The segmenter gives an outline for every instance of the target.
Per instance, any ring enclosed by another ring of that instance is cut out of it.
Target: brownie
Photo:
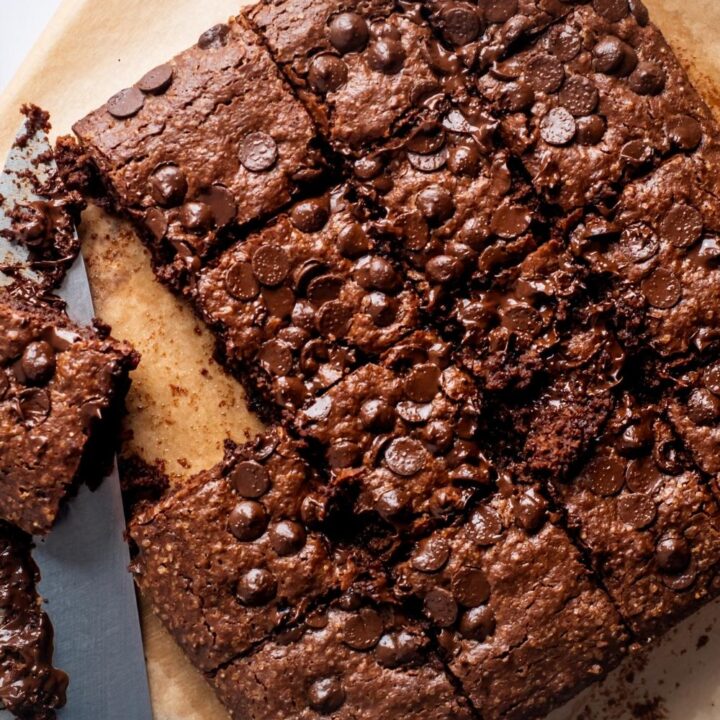
[[[138,586],[151,599],[154,610],[195,665],[203,671],[213,671],[272,635],[275,631],[302,616],[314,603],[342,587],[352,568],[335,566],[325,537],[307,526],[304,517],[304,499],[320,482],[298,453],[302,447],[279,428],[272,428],[268,433],[241,447],[229,445],[224,462],[209,471],[203,472],[156,505],[139,514],[130,525],[129,536],[139,551],[131,566]]]
[[[436,44],[429,28],[419,15],[419,4],[394,2],[390,0],[363,0],[357,3],[346,0],[264,0],[246,11],[248,17],[265,39],[271,52],[311,112],[334,149],[343,154],[360,155],[373,146],[387,141],[411,122],[424,115],[432,115],[443,96],[441,82],[444,72],[442,63],[432,63],[432,49]]]
[[[103,329],[80,328],[71,323],[65,315],[51,306],[27,301],[7,290],[0,292],[0,482],[4,490],[0,502],[0,517],[29,533],[44,534],[53,526],[63,500],[86,475],[96,475],[100,470],[95,461],[105,454],[104,425],[109,431],[129,386],[128,373],[136,367],[139,358],[128,345],[113,341]]]
[[[261,230],[230,248],[210,267],[201,273],[195,297],[198,310],[221,338],[220,354],[246,383],[259,410],[267,417],[275,406],[290,414],[317,394],[334,384],[357,363],[357,354],[375,358],[412,331],[419,323],[417,298],[397,268],[377,251],[367,223],[363,219],[361,209],[346,198],[346,188],[342,187],[322,196],[301,201]]]
[[[303,182],[317,177],[321,162],[315,146],[315,131],[311,119],[284,82],[259,38],[239,18],[207,30],[192,48],[147,73],[137,84],[116,94],[104,106],[73,125],[75,132],[97,167],[115,207],[135,221],[149,243],[162,278],[179,281],[186,272],[194,273],[199,259],[215,246],[222,233],[265,216],[291,200]]]
[[[623,617],[638,638],[644,640],[656,637],[720,592],[719,561],[720,508],[695,469],[685,459],[678,442],[654,406],[627,397],[618,407],[596,447],[585,464],[570,481],[552,483],[558,501],[567,513],[568,522],[589,554],[594,568]]]
[[[624,0],[576,6],[563,21],[551,27],[524,50],[477,77],[478,90],[503,117],[503,135],[510,148],[521,156],[539,194],[568,211],[595,203],[612,203],[620,183],[657,165],[667,154],[692,152],[707,138],[718,133],[710,112],[657,28],[647,22],[646,12],[631,13],[630,4]]]
[[[414,601],[436,629],[450,669],[484,720],[526,720],[543,715],[618,664],[626,649],[627,635],[619,616],[605,593],[594,585],[569,537],[547,518],[547,503],[535,488],[513,495],[502,482],[503,491],[476,504],[464,524],[439,530],[411,547],[408,558],[394,567],[397,593]]]
[[[574,233],[573,242],[577,255],[590,264],[594,271],[609,279],[618,278],[645,298],[647,308],[644,342],[665,358],[693,356],[710,350],[720,336],[720,327],[714,310],[718,301],[718,267],[720,259],[720,206],[716,168],[720,155],[717,144],[709,141],[693,155],[675,157],[644,179],[626,185],[611,215],[599,216],[588,214]]]
[[[465,103],[456,103],[436,121],[426,121],[416,126],[390,149],[369,154],[353,163],[353,174],[360,193],[381,209],[383,220],[380,226],[393,254],[403,259],[427,307],[434,312],[445,294],[461,293],[469,279],[481,285],[504,267],[516,263],[543,241],[542,217],[527,182],[511,169],[509,154],[497,146],[495,134],[497,125],[480,102],[470,100]]]
[[[231,717],[244,720],[275,720],[279,718],[355,720],[401,717],[411,720],[467,720],[476,717],[466,700],[458,694],[418,623],[408,618],[391,605],[377,605],[351,594],[313,614],[305,623],[283,636],[268,642],[251,655],[236,661],[219,671],[212,680],[221,699],[230,711]]]
[[[297,428],[322,452],[331,474],[331,488],[344,495],[355,491],[355,511],[376,514],[386,521],[410,531],[416,520],[421,525],[434,517],[440,517],[462,508],[476,490],[492,482],[492,469],[475,439],[481,401],[470,378],[449,361],[450,348],[431,332],[419,331],[388,352],[381,364],[367,364],[346,377],[297,416]]]
[[[56,717],[54,710],[64,706],[68,678],[65,673],[53,667],[53,630],[48,617],[42,609],[42,602],[35,589],[40,574],[31,557],[31,537],[6,524],[0,523],[0,629],[2,633],[0,644],[0,706],[22,720],[51,720]]]

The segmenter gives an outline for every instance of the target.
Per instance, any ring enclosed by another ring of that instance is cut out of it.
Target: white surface
[[[5,89],[27,54],[59,5],[62,0],[0,0],[0,79],[0,94]]]

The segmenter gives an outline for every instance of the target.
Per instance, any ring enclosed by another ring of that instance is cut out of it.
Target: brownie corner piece
[[[324,164],[316,145],[316,133],[312,120],[284,80],[258,37],[239,16],[204,33],[196,45],[146,74],[135,85],[116,94],[106,104],[73,125],[75,133],[98,169],[114,207],[134,221],[152,249],[156,266],[165,267],[171,277],[193,269],[200,257],[213,247],[224,230],[266,217],[291,199],[305,181],[316,179]]]
[[[299,717],[316,720],[326,717],[348,720],[401,717],[411,720],[470,720],[476,717],[468,702],[457,690],[434,653],[421,625],[406,616],[393,605],[374,602],[348,594],[337,601],[316,611],[306,622],[285,635],[270,641],[253,653],[220,670],[211,680],[233,718],[248,720],[274,720],[280,717]]]
[[[0,517],[29,533],[46,534],[55,522],[62,502],[78,483],[102,468],[96,467],[105,457],[105,428],[113,424],[129,386],[129,374],[138,364],[138,355],[127,345],[113,340],[94,329],[77,327],[59,310],[22,299],[5,290],[0,295],[0,483],[4,490],[0,504]]]
[[[224,462],[194,478],[153,507],[139,514],[131,524],[129,534],[138,552],[131,566],[138,586],[149,597],[157,614],[196,666],[202,671],[212,672],[301,617],[313,604],[343,586],[343,574],[351,569],[334,566],[325,538],[306,523],[303,502],[319,481],[298,453],[302,446],[277,427],[252,442],[238,447],[228,446]]]
[[[0,644],[0,705],[20,718],[30,720],[54,720],[56,710],[64,705],[68,678],[64,672],[53,667],[53,628],[42,606],[36,590],[39,574],[31,555],[32,541],[28,535],[4,523],[0,523],[0,610],[2,614],[3,635]]]

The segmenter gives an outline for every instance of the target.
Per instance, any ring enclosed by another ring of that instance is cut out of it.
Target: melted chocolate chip
[[[703,382],[706,388],[712,392],[715,396],[720,396],[720,362],[716,362],[710,365],[704,370],[703,377]]]
[[[660,309],[669,309],[675,306],[679,302],[682,297],[682,285],[678,278],[671,270],[661,267],[652,272],[642,283],[642,290],[649,303],[654,307]]]
[[[667,214],[661,225],[661,233],[662,237],[676,247],[687,248],[695,244],[701,237],[704,225],[702,214],[692,206],[680,203],[675,205]]]
[[[675,146],[684,151],[690,151],[694,150],[700,145],[703,135],[702,125],[693,117],[686,115],[679,115],[670,119],[667,124],[667,132],[669,137]]]
[[[56,361],[55,352],[51,345],[44,341],[38,341],[29,344],[25,349],[20,361],[20,367],[27,382],[33,384],[43,384],[50,380],[54,373],[56,368]]]
[[[559,96],[560,104],[576,117],[586,116],[592,114],[597,108],[599,101],[599,94],[595,85],[588,79],[578,75],[568,79],[561,90]]]
[[[497,208],[493,214],[490,225],[492,232],[502,238],[511,239],[520,236],[528,230],[532,220],[532,216],[528,209],[522,206],[513,204],[509,202],[505,202]]]
[[[629,9],[628,0],[593,0],[593,7],[597,13],[610,22],[618,22],[629,15]]]
[[[382,619],[378,613],[369,608],[363,608],[357,613],[348,618],[343,629],[343,641],[350,647],[356,650],[363,651],[369,650],[377,645],[384,631],[384,625]]]
[[[567,63],[574,59],[579,54],[582,49],[583,44],[581,35],[575,29],[568,26],[561,25],[552,29],[549,35],[549,49],[561,63]]]
[[[664,70],[659,66],[653,63],[642,61],[631,74],[628,80],[629,85],[634,92],[640,95],[657,95],[662,92],[665,87],[666,81],[666,76]]]
[[[474,143],[459,143],[451,148],[447,155],[447,163],[450,170],[453,174],[459,176],[476,177],[480,169],[480,154],[477,147]]]
[[[168,228],[168,221],[164,212],[158,208],[149,208],[144,215],[144,223],[147,228],[155,239],[158,241],[162,240],[166,235]]]
[[[420,442],[411,438],[397,438],[390,443],[385,453],[385,461],[392,472],[400,476],[409,477],[418,473],[425,467],[427,460],[427,452]]]
[[[688,417],[694,424],[702,426],[714,425],[720,418],[720,398],[706,389],[695,389],[691,394],[687,403]]]
[[[308,299],[314,307],[318,308],[331,301],[337,300],[341,293],[345,283],[343,278],[335,275],[322,275],[313,279],[308,285],[306,294]]]
[[[562,87],[565,77],[565,73],[563,65],[555,57],[545,54],[541,54],[531,59],[528,63],[525,71],[527,79],[536,92],[542,92],[548,94],[556,93]]]
[[[263,345],[259,353],[258,358],[263,368],[267,372],[272,375],[281,376],[289,374],[293,364],[293,357],[291,347],[285,342],[281,340],[270,340]]]
[[[370,248],[370,243],[366,234],[362,227],[357,223],[353,223],[342,228],[337,237],[338,249],[343,256],[350,258],[357,258],[362,256],[368,252]]]
[[[423,216],[427,221],[436,225],[441,225],[451,218],[455,212],[455,205],[451,193],[444,187],[437,185],[430,185],[418,194],[415,202],[416,206]]]
[[[51,402],[49,393],[45,389],[37,388],[31,388],[21,392],[18,397],[20,413],[23,420],[27,426],[32,427],[42,424],[48,418],[51,408]]]
[[[354,276],[359,285],[366,290],[375,290],[391,293],[399,289],[400,279],[398,274],[390,262],[383,258],[377,255],[363,257],[355,266]]]
[[[147,72],[137,84],[137,86],[143,93],[160,94],[166,91],[172,82],[174,72],[172,66],[168,64],[163,64]]]
[[[618,500],[618,516],[622,521],[636,530],[642,530],[650,526],[655,520],[657,513],[657,509],[655,504],[650,497],[644,494],[629,494],[622,497]]]
[[[368,65],[375,71],[388,75],[394,75],[402,70],[406,57],[404,49],[400,40],[392,37],[381,37],[371,43],[366,53]]]
[[[348,69],[346,63],[340,58],[333,55],[323,54],[314,58],[309,69],[308,79],[311,87],[317,92],[323,94],[337,91],[347,82],[348,76]]]
[[[193,232],[201,232],[206,231],[213,227],[214,223],[214,217],[211,209],[207,204],[199,202],[188,202],[183,205],[180,212],[180,222],[186,230]]]
[[[240,261],[233,264],[227,271],[225,275],[225,287],[228,293],[239,300],[246,301],[250,301],[256,298],[260,291],[260,286],[255,277],[251,263]]]
[[[593,115],[586,117],[578,118],[576,122],[577,126],[576,141],[585,146],[592,146],[598,144],[603,138],[607,129],[607,122],[601,115]]]
[[[571,113],[563,107],[557,107],[549,111],[542,120],[540,126],[540,134],[544,141],[551,145],[560,146],[568,144],[574,139],[577,129],[576,122]]]
[[[448,153],[447,149],[443,148],[434,154],[425,155],[412,152],[407,153],[408,162],[416,169],[422,172],[429,173],[434,173],[444,167],[448,160]]]
[[[420,543],[411,560],[412,567],[420,572],[427,573],[435,573],[440,571],[448,563],[450,556],[450,548],[446,540],[440,537],[435,537],[431,536]]]
[[[599,41],[593,49],[593,54],[595,58],[595,69],[603,74],[625,76],[630,74],[637,66],[637,56],[634,50],[628,45],[615,36],[606,36]]]
[[[457,280],[463,275],[464,269],[462,261],[456,257],[448,255],[437,255],[430,259],[427,264],[425,269],[428,277],[433,283],[446,284],[451,283]]]
[[[158,205],[165,207],[171,207],[179,205],[184,201],[188,188],[187,181],[184,174],[177,165],[171,164],[162,164],[155,169],[150,177],[150,191],[153,198]]]
[[[272,316],[280,318],[286,318],[290,316],[295,306],[295,297],[291,289],[287,287],[280,287],[276,289],[264,288],[261,290],[262,296],[268,311]]]
[[[279,556],[289,556],[297,554],[305,546],[306,540],[306,532],[304,527],[298,523],[288,520],[284,520],[279,522],[270,528],[269,535],[270,543],[272,547]]]
[[[476,40],[480,33],[482,28],[480,17],[476,8],[462,3],[449,3],[441,8],[439,15],[439,22],[443,37],[449,44],[456,46],[463,46]]]
[[[274,576],[268,570],[257,568],[249,571],[242,576],[239,581],[236,590],[238,599],[245,605],[249,607],[258,607],[267,604],[275,598],[277,591],[277,582]]]
[[[142,92],[136,86],[122,90],[116,94],[107,101],[106,107],[109,114],[118,119],[124,119],[129,118],[137,114],[144,107],[145,98]]]
[[[259,282],[268,287],[274,287],[280,285],[288,276],[290,269],[290,260],[285,250],[281,246],[270,244],[266,244],[257,249],[253,255],[252,260],[252,268],[255,276]]]
[[[625,485],[626,471],[626,462],[611,450],[606,450],[597,453],[586,465],[579,478],[579,483],[589,491],[599,496],[606,497],[617,495]]]
[[[360,420],[364,428],[373,432],[378,433],[384,432],[389,430],[393,427],[395,420],[395,412],[391,406],[383,400],[379,399],[372,399],[364,402],[360,410]]]
[[[317,319],[317,326],[318,330],[323,337],[341,339],[347,334],[353,315],[353,310],[351,306],[339,300],[334,300],[324,304],[318,312]]]
[[[334,48],[343,54],[351,52],[362,51],[367,45],[369,38],[369,29],[367,23],[358,13],[347,12],[338,14],[331,20],[328,30],[329,39]]]
[[[339,679],[334,677],[317,679],[310,687],[308,693],[308,701],[311,708],[317,712],[323,714],[328,715],[335,712],[340,709],[345,702],[346,698],[346,694]]]
[[[412,369],[405,380],[404,389],[406,396],[412,400],[419,403],[427,403],[433,400],[439,391],[440,387],[439,384],[441,372],[439,366],[432,364],[424,364],[415,367]]]
[[[686,570],[690,564],[691,558],[691,550],[686,540],[680,536],[674,535],[666,535],[657,542],[655,553],[656,562],[660,571],[672,575],[679,574]]]
[[[0,369],[0,402],[7,396],[10,388],[10,380],[7,374],[4,370]]]
[[[228,528],[233,535],[239,540],[243,542],[250,542],[256,540],[264,534],[268,525],[268,516],[266,511],[262,504],[255,501],[248,500],[240,503],[232,510],[228,519]]]
[[[544,523],[547,515],[548,505],[544,498],[538,493],[534,489],[530,489],[514,500],[514,509],[516,518],[519,525],[529,532],[534,532],[540,529]]]
[[[517,80],[507,84],[503,90],[501,101],[504,108],[511,112],[521,112],[530,109],[535,101],[535,92],[530,84],[521,80]]]
[[[376,646],[375,655],[379,664],[386,668],[392,669],[417,663],[421,659],[424,641],[419,637],[404,630],[383,635]]]
[[[236,492],[243,497],[251,499],[256,499],[267,493],[271,486],[271,481],[270,476],[266,468],[254,461],[244,461],[238,463],[232,470],[228,477],[229,481]]]
[[[204,50],[209,49],[217,49],[226,45],[230,30],[228,24],[218,24],[203,32],[200,36],[197,43],[200,48]]]
[[[502,521],[497,513],[492,507],[486,506],[481,506],[475,510],[470,519],[470,523],[472,527],[474,540],[480,546],[489,546],[495,544],[501,539],[503,531]]]
[[[459,628],[461,635],[467,639],[483,642],[488,637],[494,633],[496,626],[495,614],[489,606],[486,605],[473,608],[464,613],[460,621]]]
[[[428,592],[424,599],[424,610],[427,616],[431,618],[439,627],[446,628],[451,627],[456,621],[458,614],[458,606],[451,593],[443,588],[435,588]]]
[[[261,172],[269,170],[276,164],[279,156],[278,147],[276,141],[269,135],[263,132],[255,132],[248,135],[242,142],[239,152],[239,158],[241,163],[248,171],[255,172]]]
[[[519,11],[519,4],[518,0],[494,0],[489,3],[485,3],[484,10],[485,19],[490,23],[504,23],[512,19]]]
[[[198,201],[206,205],[210,208],[216,227],[223,227],[227,225],[235,219],[237,212],[237,205],[233,196],[229,190],[222,185],[217,184],[212,186],[198,195]]]
[[[330,215],[330,211],[329,204],[326,198],[316,198],[303,201],[296,204],[291,211],[291,220],[294,226],[301,231],[307,233],[316,232],[322,229],[328,222]]]
[[[652,229],[647,225],[643,223],[636,223],[624,229],[622,233],[622,246],[624,253],[632,263],[642,263],[656,255],[659,250],[660,245],[656,236]]]
[[[349,440],[339,440],[327,449],[326,455],[328,463],[332,469],[341,469],[353,467],[359,462],[361,455],[361,449],[357,444]]]
[[[466,568],[457,572],[454,576],[452,582],[452,591],[455,598],[459,604],[467,608],[474,608],[484,604],[488,599],[490,595],[490,587],[485,575],[480,569],[474,568]]]

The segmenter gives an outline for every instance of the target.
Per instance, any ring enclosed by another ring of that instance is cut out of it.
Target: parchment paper
[[[188,309],[154,281],[145,251],[129,227],[91,208],[84,216],[81,232],[98,314],[113,326],[116,335],[133,343],[144,356],[128,401],[128,446],[149,461],[163,460],[175,483],[219,460],[224,438],[241,439],[261,426],[246,410],[241,388],[210,360],[213,340]],[[122,88],[134,83],[146,71],[193,43],[202,31],[236,12],[243,2],[232,0],[65,0],[11,85],[0,98],[0,158],[4,157],[19,122],[17,110],[22,102],[33,102],[51,111],[55,134],[68,132],[72,123]],[[630,720],[657,698],[671,720],[718,720],[720,711],[720,603],[715,603],[672,633],[670,638],[652,653],[647,668],[626,667],[555,715],[556,720]],[[218,720],[227,717],[199,674],[195,672],[154,617],[144,610],[144,635],[156,720]],[[713,0],[645,0],[653,16],[688,67],[694,81],[717,111],[720,107],[720,4]],[[648,709],[646,719],[664,717]]]

